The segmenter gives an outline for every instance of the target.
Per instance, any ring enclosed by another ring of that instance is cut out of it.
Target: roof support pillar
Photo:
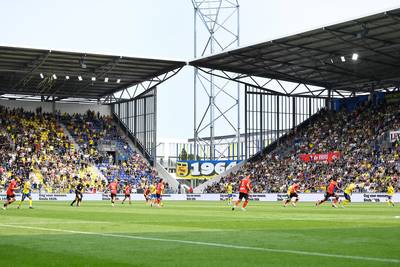
[[[328,98],[326,100],[326,106],[328,110],[332,110],[333,109],[332,104],[332,92],[331,88],[328,88]]]
[[[52,113],[55,114],[56,112],[56,103],[54,95],[52,98]]]

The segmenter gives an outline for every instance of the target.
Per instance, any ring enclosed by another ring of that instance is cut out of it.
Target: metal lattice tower
[[[207,157],[211,160],[222,158],[227,148],[218,147],[219,143],[216,143],[215,136],[235,133],[235,137],[229,142],[237,142],[237,147],[236,151],[238,159],[241,154],[240,147],[240,85],[214,76],[202,73],[197,69],[194,70],[194,155],[199,155],[205,147],[208,150]],[[194,56],[195,58],[216,53],[239,46],[239,5],[237,0],[191,0],[194,7]],[[202,107],[200,103],[208,103],[208,105]],[[201,119],[198,122],[198,114]]]

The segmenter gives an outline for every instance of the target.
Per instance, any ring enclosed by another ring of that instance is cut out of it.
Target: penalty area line
[[[281,249],[267,248],[244,246],[210,242],[195,241],[163,238],[149,237],[137,236],[103,233],[80,231],[60,229],[38,227],[8,224],[0,224],[0,226],[5,227],[23,229],[38,230],[42,231],[67,233],[74,234],[89,235],[93,236],[110,237],[127,239],[144,240],[175,243],[204,246],[226,248],[244,250],[248,250],[266,252],[276,253],[291,254],[309,256],[327,257],[334,258],[355,260],[368,261],[382,262],[391,263],[400,263],[400,259],[384,258],[370,257],[347,255],[312,252],[295,250]]]

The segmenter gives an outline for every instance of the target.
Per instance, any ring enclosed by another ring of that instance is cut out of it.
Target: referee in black
[[[81,202],[82,202],[83,195],[82,191],[83,193],[84,186],[82,182],[82,179],[79,179],[79,181],[77,185],[76,184],[75,192],[75,196],[76,194],[74,201],[69,205],[72,206],[76,202],[78,207],[79,207]]]

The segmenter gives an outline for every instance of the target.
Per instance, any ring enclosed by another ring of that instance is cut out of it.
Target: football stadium
[[[337,2],[305,1],[183,0],[179,1],[71,1],[68,6],[57,0],[2,2],[0,54],[0,252],[0,266],[326,266],[400,266],[400,6],[393,8],[394,1],[341,1]]]

